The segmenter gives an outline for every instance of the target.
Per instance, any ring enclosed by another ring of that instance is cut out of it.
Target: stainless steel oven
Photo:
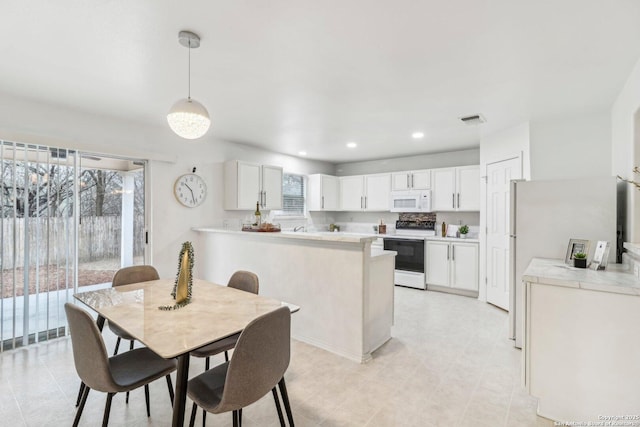
[[[384,237],[384,249],[394,251],[397,253],[395,260],[395,284],[398,285],[421,289],[426,289],[425,270],[425,243],[424,239],[416,238],[392,238]]]

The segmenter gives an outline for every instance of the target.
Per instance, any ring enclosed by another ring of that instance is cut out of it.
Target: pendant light
[[[167,116],[167,120],[171,129],[179,136],[186,139],[196,139],[202,137],[208,130],[210,126],[210,120],[208,112],[202,104],[190,97],[190,53],[192,48],[198,48],[200,45],[200,39],[197,34],[187,31],[181,31],[179,34],[179,43],[189,49],[189,63],[188,97],[177,101],[171,108]]]

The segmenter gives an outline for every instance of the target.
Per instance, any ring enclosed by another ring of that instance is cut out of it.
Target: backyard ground
[[[36,275],[36,267],[29,268],[29,294],[36,294],[36,286],[38,286],[38,292],[54,291],[67,288],[73,288],[73,272],[71,268],[67,276],[65,265],[56,266],[52,265],[49,266],[40,266]],[[110,282],[119,267],[119,259],[117,265],[112,262],[90,263],[84,263],[79,265],[78,272],[78,286],[84,286]],[[16,268],[14,276],[14,270],[10,269],[2,270],[1,280],[2,292],[2,298],[13,297],[14,287],[14,277],[16,285],[15,296],[22,296],[23,292],[24,268]],[[39,276],[39,280],[35,279]]]

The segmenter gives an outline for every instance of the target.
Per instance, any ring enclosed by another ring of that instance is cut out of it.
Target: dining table
[[[75,293],[75,298],[98,313],[98,325],[102,325],[105,319],[116,324],[144,345],[160,356],[166,359],[177,359],[176,383],[172,419],[172,426],[183,426],[188,382],[190,351],[241,332],[251,321],[284,305],[289,307],[293,314],[299,307],[285,302],[198,279],[193,279],[191,302],[184,307],[167,309],[176,303],[171,294],[175,281],[171,279],[161,279],[115,287]]]

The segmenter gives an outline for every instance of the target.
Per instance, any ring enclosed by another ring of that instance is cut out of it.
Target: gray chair
[[[234,348],[240,335],[239,333],[197,349],[190,353],[193,357],[205,358],[205,370],[209,370],[210,366],[210,357],[218,354],[224,352],[225,356],[225,361],[229,361],[228,351]],[[233,273],[228,282],[227,286],[236,289],[255,294],[259,294],[259,280],[256,274],[248,271],[240,270]],[[206,422],[206,413],[203,409],[203,427]]]
[[[236,334],[221,340],[207,345],[190,352],[193,357],[206,358],[205,365],[205,369],[208,370],[210,366],[210,357],[218,354],[224,351],[225,355],[225,361],[229,361],[228,351],[234,348],[240,334]],[[248,271],[238,270],[230,278],[227,285],[228,287],[237,289],[255,294],[259,294],[259,280],[257,275]]]
[[[159,279],[159,275],[157,271],[153,266],[147,265],[138,265],[119,269],[115,274],[112,280],[112,287],[114,287],[136,283],[150,281]],[[133,350],[135,338],[133,337],[117,325],[111,322],[108,322],[108,327],[117,337],[116,345],[113,354],[117,355],[121,339],[130,340],[130,350]]]
[[[241,333],[230,361],[221,364],[195,377],[188,382],[187,395],[194,402],[189,426],[194,426],[195,417],[198,405],[208,412],[216,414],[232,411],[234,427],[242,426],[242,409],[260,399],[271,390],[274,395],[281,425],[284,425],[276,389],[278,385],[280,389],[290,425],[294,424],[285,383],[284,376],[290,361],[290,337],[291,315],[288,307],[281,307],[276,310],[261,316],[251,322]]]
[[[102,425],[107,427],[113,395],[119,392],[127,392],[144,385],[147,413],[150,417],[149,389],[148,383],[165,376],[172,405],[174,397],[170,373],[176,370],[177,364],[175,360],[165,360],[147,348],[140,348],[115,356],[109,357],[101,334],[92,317],[84,310],[70,303],[66,303],[65,308],[71,336],[74,362],[77,373],[85,386],[83,391],[82,398],[73,425],[74,427],[78,425],[90,389],[107,393],[107,400]]]

